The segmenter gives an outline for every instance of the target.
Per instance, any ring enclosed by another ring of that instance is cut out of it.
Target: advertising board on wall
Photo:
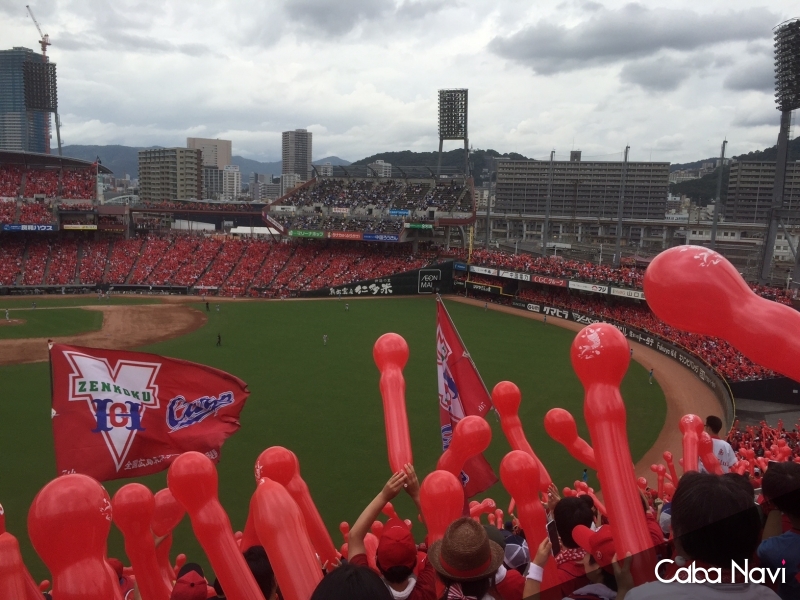
[[[635,290],[622,288],[610,287],[610,294],[613,296],[623,297],[632,299],[645,300],[645,296],[643,290]]]
[[[3,224],[2,229],[3,231],[16,232],[24,231],[25,232],[50,232],[55,231],[54,225],[50,224]]]
[[[590,283],[579,282],[570,280],[567,286],[571,289],[575,289],[583,291],[590,291],[588,292],[607,294],[609,290],[609,286]]]
[[[404,209],[390,209],[389,212],[390,216],[409,216],[410,214],[410,210]]]
[[[289,237],[314,238],[324,238],[326,233],[322,231],[310,230],[297,230],[293,229],[288,232]]]
[[[452,292],[453,280],[452,274],[453,262],[447,262],[386,277],[360,281],[349,284],[304,292],[299,292],[301,297],[343,297],[352,296],[359,297],[370,296],[411,295],[441,293],[448,293]]]
[[[62,230],[74,230],[93,231],[98,229],[98,226],[95,224],[63,224],[61,227]]]
[[[497,269],[490,268],[473,265],[469,265],[469,270],[475,273],[493,276],[497,276],[498,272]]]
[[[355,241],[361,241],[363,234],[360,232],[351,232],[337,231],[333,231],[329,233],[329,237],[332,239],[348,240]]]
[[[367,233],[363,233],[363,241],[391,242],[399,242],[399,236],[395,234],[385,234]]]

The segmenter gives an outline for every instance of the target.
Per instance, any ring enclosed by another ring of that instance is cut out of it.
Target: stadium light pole
[[[629,152],[630,146],[626,146],[624,153],[624,160],[621,174],[620,195],[618,204],[617,225],[615,248],[615,252],[613,260],[613,267],[619,268],[621,264],[621,243],[622,235],[623,213],[625,194],[626,180]]]
[[[792,19],[775,27],[775,70],[776,90],[775,94],[777,107],[781,112],[780,130],[778,134],[776,164],[769,227],[764,243],[759,283],[766,284],[770,279],[774,249],[784,197],[785,179],[792,111],[800,107],[800,19]],[[793,274],[794,281],[800,273],[800,263],[796,259]]]
[[[542,233],[542,255],[547,256],[547,242],[549,238],[549,226],[552,198],[552,188],[554,172],[554,160],[555,150],[551,150],[550,158],[547,191],[545,213],[545,216]]]
[[[721,205],[721,191],[724,167],[725,150],[727,144],[727,140],[724,140],[721,147],[718,178],[715,201],[710,243],[709,248],[714,251],[715,246],[719,216]]]

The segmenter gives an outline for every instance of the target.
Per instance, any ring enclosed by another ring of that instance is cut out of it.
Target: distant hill
[[[112,170],[115,176],[121,177],[128,173],[132,179],[138,177],[138,152],[146,147],[131,147],[119,145],[67,145],[62,148],[64,156],[92,161],[99,157],[102,164]],[[280,175],[282,161],[270,162],[262,162],[249,159],[239,156],[232,156],[232,164],[239,166],[242,176],[243,183],[248,181],[250,173],[255,172],[262,174]],[[330,156],[313,161],[314,164],[330,162],[334,165],[350,165],[348,161],[335,156]],[[158,148],[161,146],[152,146],[151,148]]]
[[[397,152],[386,152],[373,155],[352,163],[356,165],[366,165],[378,160],[382,160],[396,166],[419,166],[436,167],[438,163],[438,151],[426,152],[414,152],[406,150]],[[484,169],[489,169],[490,158],[509,158],[519,160],[526,160],[526,156],[516,153],[501,154],[493,149],[484,150],[479,149],[470,151],[470,168],[475,177],[475,185],[482,185],[482,174]],[[463,169],[464,161],[464,151],[463,148],[442,152],[442,167],[454,167]]]

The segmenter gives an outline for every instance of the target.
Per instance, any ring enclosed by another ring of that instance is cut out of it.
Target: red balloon
[[[373,534],[380,540],[383,530],[384,524],[380,521],[375,520],[370,529]]]
[[[494,499],[488,498],[480,502],[475,501],[474,504],[470,502],[470,516],[480,521],[480,515],[485,514],[493,514],[497,507]]]
[[[623,334],[613,325],[602,323],[585,327],[576,337],[571,348],[571,359],[573,367],[585,390],[584,412],[597,462],[599,480],[603,491],[617,554],[624,557],[628,552],[634,555],[646,552],[652,545],[635,478],[626,429],[626,411],[619,389],[630,360],[629,346]],[[634,565],[634,578],[640,583],[651,577],[655,566],[655,556],[649,556],[640,564]]]
[[[723,471],[716,456],[715,455],[713,447],[713,440],[707,432],[703,431],[700,435],[699,439],[698,450],[703,462],[703,465],[708,472],[718,475],[722,475]]]
[[[503,458],[500,468],[500,478],[504,486],[516,501],[518,519],[524,532],[530,548],[537,548],[547,535],[547,518],[545,510],[540,500],[535,482],[540,481],[537,462],[527,453],[519,450],[513,450]],[[557,565],[554,560],[549,560],[544,567],[544,575],[541,587],[542,591],[559,585],[558,578]]]
[[[166,582],[171,586],[176,578],[176,574],[171,564],[169,556],[173,541],[172,532],[182,519],[185,514],[185,510],[176,500],[167,487],[155,493],[154,497],[155,503],[155,510],[151,524],[151,530],[156,537],[163,538],[156,546],[156,554],[162,578]]]
[[[339,526],[339,529],[343,537],[345,542],[348,542],[349,537],[350,525],[346,522],[341,522]]]
[[[42,596],[41,592],[34,582],[23,562],[18,543],[15,537],[11,533],[3,532],[0,536],[0,598],[6,599],[33,600],[41,600]]]
[[[800,351],[800,344],[793,332],[800,330],[800,314],[792,308],[764,298],[754,293],[731,263],[718,253],[700,246],[678,246],[665,251],[655,257],[645,272],[644,289],[648,305],[659,318],[672,326],[683,330],[724,339],[754,362],[796,380],[800,379],[800,365],[796,359]]]
[[[525,435],[518,413],[521,400],[521,393],[519,389],[514,383],[507,381],[501,381],[492,390],[492,401],[500,417],[501,426],[512,449],[527,452],[536,461],[540,478],[539,485],[539,490],[546,494],[552,481],[546,469],[534,452]]]
[[[137,585],[144,600],[170,600],[171,588],[162,578],[159,564],[157,560],[155,542],[151,530],[151,525],[155,511],[155,500],[151,491],[142,484],[132,483],[119,488],[112,501],[113,520],[124,536],[126,554],[130,560],[136,576]]]
[[[637,484],[639,488],[643,491],[647,490],[648,484],[647,479],[643,477],[639,477],[637,480]]]
[[[249,506],[248,515],[243,533],[238,545],[242,552],[244,552],[251,547],[261,545],[255,528],[255,524],[253,516],[254,506],[254,502],[252,497]]]
[[[300,509],[304,519],[309,536],[322,563],[327,563],[332,566],[337,563],[339,555],[312,498],[308,487],[300,475],[299,462],[295,454],[284,447],[274,446],[263,451],[256,461],[256,473],[260,473],[261,477],[268,477],[285,487]]]
[[[255,525],[259,538],[267,553],[282,595],[285,600],[308,600],[322,577],[320,565],[316,557],[314,548],[309,538],[301,511],[286,489],[278,483],[265,476],[259,484],[254,496],[254,513]],[[222,581],[222,585],[228,595],[226,584]]]
[[[587,495],[592,499],[594,504],[598,511],[602,516],[607,517],[608,513],[606,508],[604,504],[597,497],[593,489],[589,488],[587,491]]]
[[[399,519],[399,517],[391,502],[387,502],[381,511],[385,515],[390,519]]]
[[[666,451],[663,453],[663,457],[666,463],[669,470],[671,479],[674,485],[677,485],[679,479],[673,461],[673,457],[672,452]]]
[[[498,529],[503,529],[504,525],[503,517],[503,513],[502,509],[497,508],[494,513],[495,517],[495,522]]]
[[[551,438],[563,445],[574,458],[591,469],[596,470],[596,464],[594,451],[588,443],[579,436],[574,418],[569,412],[561,408],[552,408],[545,416],[544,423],[545,429]]]
[[[675,490],[675,485],[671,483],[667,482],[664,486],[665,500],[667,499],[671,499],[674,494]]]
[[[496,517],[494,513],[488,513],[487,515],[487,519],[490,525],[495,526],[496,524]]]
[[[180,455],[169,467],[167,478],[168,487],[178,502],[184,507],[190,518],[195,535],[206,554],[217,577],[230,600],[263,600],[263,596],[235,541],[229,518],[218,500],[218,478],[216,469],[212,461],[202,453],[192,451]]]
[[[440,457],[437,464],[437,469],[447,471],[460,479],[460,475],[465,463],[471,458],[484,452],[490,444],[492,435],[491,428],[484,418],[476,415],[463,417],[455,426],[449,447]]]
[[[428,532],[427,539],[428,548],[434,542],[442,538],[448,526],[461,516],[464,505],[464,497],[463,488],[459,479],[454,475],[446,471],[435,470],[423,480],[420,491],[420,500],[422,512]]]
[[[688,414],[681,418],[679,425],[680,430],[683,435],[683,472],[698,471],[699,445],[700,434],[703,432],[704,427],[703,422],[698,415]]]
[[[365,552],[369,567],[378,572],[376,555],[379,542],[378,538],[373,533],[367,533],[364,540]]]
[[[111,524],[112,514],[109,496],[100,483],[88,476],[70,473],[48,483],[36,496],[29,510],[28,519],[28,531],[33,547],[51,572],[53,584],[52,593],[57,600],[121,600],[121,594],[116,575],[106,561],[106,543]]]
[[[387,333],[378,338],[373,347],[373,358],[380,372],[380,391],[383,401],[385,427],[390,468],[394,474],[404,470],[405,464],[413,464],[413,458],[406,410],[405,393],[405,382],[403,371],[409,356],[408,344],[399,334]]]
[[[666,473],[666,466],[658,464],[653,464],[655,465],[651,465],[651,471],[655,472],[657,476],[657,496],[663,499],[664,489],[664,481]]]

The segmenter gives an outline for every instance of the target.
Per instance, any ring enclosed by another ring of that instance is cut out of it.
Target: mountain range
[[[138,177],[138,151],[149,148],[117,145],[67,145],[62,148],[63,156],[91,161],[99,159],[102,164],[112,170],[115,176],[122,177],[127,173],[132,179]],[[239,156],[232,156],[232,164],[239,166],[242,176],[243,183],[247,182],[251,173],[280,175],[282,168],[282,161],[270,162],[261,162]],[[341,165],[348,166],[350,162],[335,156],[329,156],[312,161],[316,164],[329,162],[333,165]]]

